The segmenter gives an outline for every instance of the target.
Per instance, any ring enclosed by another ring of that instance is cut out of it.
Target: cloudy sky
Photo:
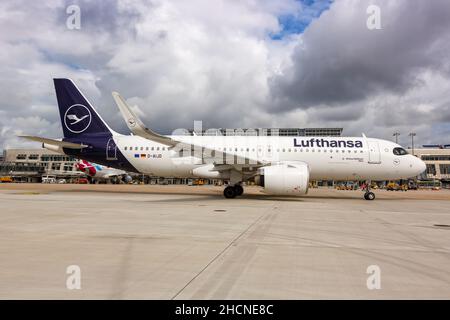
[[[119,91],[143,118],[148,126],[167,134],[176,128],[193,128],[193,120],[202,120],[204,128],[289,127],[344,127],[344,135],[359,135],[363,132],[370,136],[391,139],[394,131],[400,132],[400,142],[409,147],[408,133],[415,131],[417,143],[450,143],[450,1],[446,0],[344,0],[340,1],[316,0],[160,0],[144,1],[120,0],[102,1],[50,0],[44,1],[2,0],[0,6],[0,148],[38,146],[15,137],[19,134],[30,134],[56,138],[62,135],[52,81],[52,77],[70,77],[75,81],[110,125],[119,132],[129,133],[111,97],[111,91]],[[70,16],[65,10],[72,4],[78,5],[81,11],[80,29],[69,29],[66,22]],[[369,29],[366,24],[372,13],[366,12],[369,4],[380,7],[381,29]]]

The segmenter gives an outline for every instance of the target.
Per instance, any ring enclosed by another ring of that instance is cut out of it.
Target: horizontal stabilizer
[[[57,146],[70,149],[82,149],[88,147],[87,145],[80,144],[68,142],[57,140],[45,138],[34,136],[19,136],[19,137],[34,141]]]

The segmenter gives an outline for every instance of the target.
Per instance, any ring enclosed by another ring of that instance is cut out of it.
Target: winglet
[[[128,127],[133,134],[137,135],[150,140],[170,146],[174,146],[178,143],[167,136],[161,135],[146,127],[145,125],[131,109],[120,95],[120,94],[116,92],[112,92],[112,95]]]

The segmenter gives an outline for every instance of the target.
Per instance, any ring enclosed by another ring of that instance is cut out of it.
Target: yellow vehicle
[[[316,181],[313,181],[309,183],[309,188],[318,188],[318,185]]]
[[[391,191],[407,191],[408,189],[408,185],[407,183],[399,184],[393,181],[390,181],[386,186],[386,190]]]
[[[0,178],[0,183],[12,183],[13,181],[12,177],[8,176],[3,176],[1,177]]]
[[[341,184],[339,186],[338,184],[335,188],[338,190],[346,190],[346,189],[345,185]]]
[[[192,183],[192,185],[204,185],[205,183],[206,182],[202,179],[195,179]]]
[[[398,191],[400,188],[400,186],[396,183],[392,181],[390,181],[386,186],[386,190],[391,191]]]

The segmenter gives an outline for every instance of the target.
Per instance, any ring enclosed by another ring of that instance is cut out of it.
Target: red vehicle
[[[89,182],[87,178],[79,178],[75,180],[75,183],[78,184],[88,184]]]

